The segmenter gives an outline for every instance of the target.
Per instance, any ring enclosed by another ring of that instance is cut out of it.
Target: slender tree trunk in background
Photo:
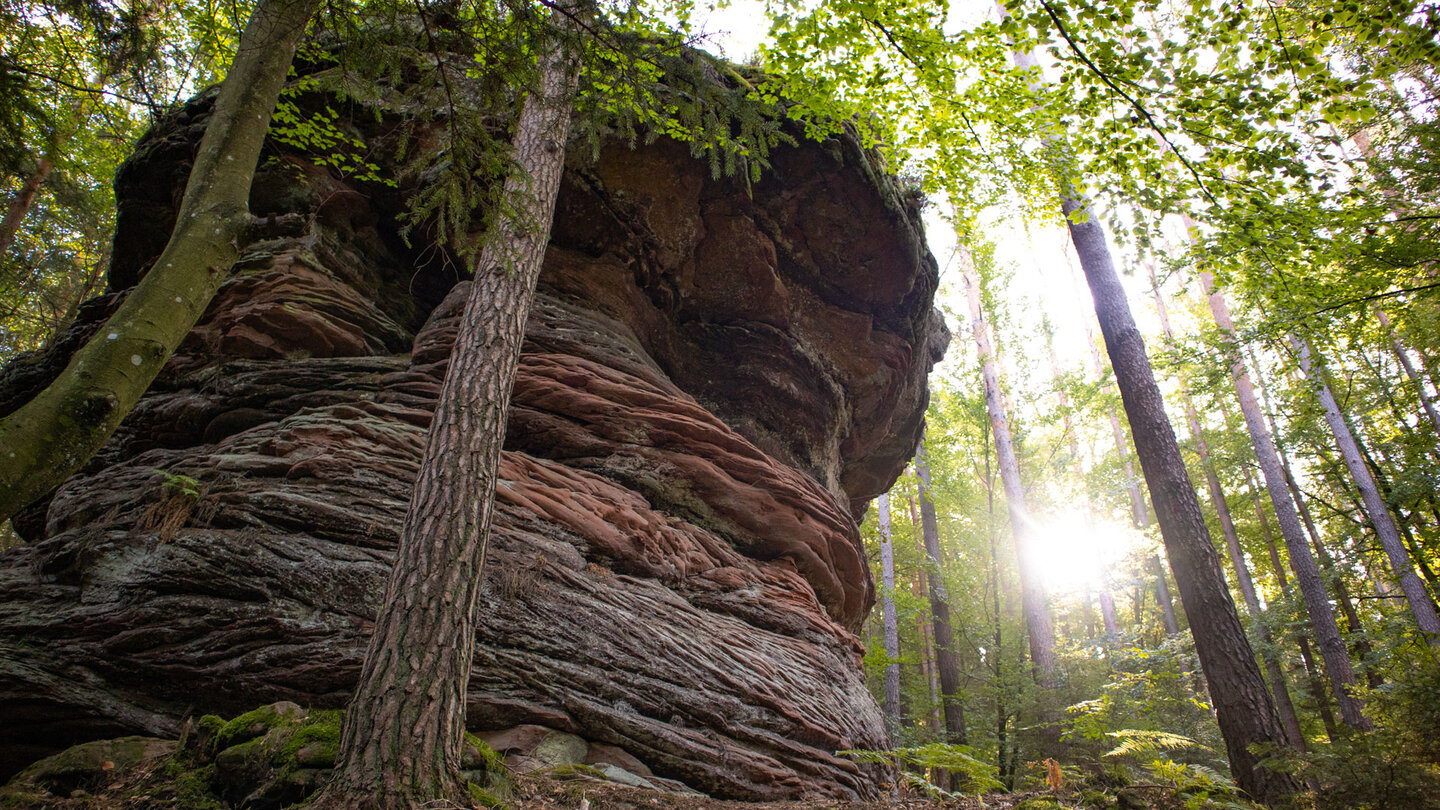
[[[895,602],[895,576],[889,498],[888,493],[878,496],[878,516],[881,535],[882,579],[882,609],[885,652],[888,660],[885,670],[885,704],[884,709],[892,739],[898,730],[900,722],[900,658],[898,627]]]
[[[1300,790],[1295,777],[1261,768],[1249,747],[1258,743],[1284,745],[1286,736],[1233,602],[1165,408],[1143,342],[1112,261],[1104,232],[1085,201],[1071,196],[1062,206],[1092,297],[1169,558],[1206,679],[1237,784],[1260,802],[1278,801]]]
[[[1099,595],[1100,606],[1106,633],[1112,640],[1119,636],[1118,624],[1116,617],[1116,609],[1112,592],[1107,588],[1101,588]]]
[[[320,0],[260,0],[253,10],[199,146],[170,239],[159,258],[95,337],[75,354],[61,375],[36,397],[0,422],[0,519],[0,523],[53,490],[102,448],[206,309],[240,255],[238,244],[249,224],[248,196],[270,119],[299,40]]]
[[[930,727],[936,731],[937,737],[941,736],[942,728],[940,689],[932,626],[922,615],[916,616],[922,640],[924,671],[930,702]],[[922,558],[928,558],[928,552],[922,538],[921,523],[914,495],[908,495],[907,500],[911,524],[917,533],[914,539],[916,547]],[[928,566],[925,574],[917,574],[914,593],[928,603],[930,597],[926,581],[929,575]]]
[[[1261,645],[1266,672],[1279,714],[1293,745],[1303,752],[1307,746],[1290,693],[1286,677],[1262,609],[1219,477],[1215,467],[1198,413],[1189,394],[1181,389],[1187,425],[1198,455],[1211,499],[1216,511],[1239,588]],[[1169,320],[1168,312],[1153,263],[1146,261],[1146,266],[1162,329],[1168,342],[1174,343],[1174,333]]]
[[[1173,605],[1173,601],[1166,576],[1164,566],[1158,554],[1151,556],[1149,562],[1150,567],[1155,577],[1155,594],[1157,602],[1161,608],[1166,634],[1171,636],[1179,634],[1179,626]]]
[[[931,495],[931,479],[922,444],[917,447],[914,463],[919,481],[919,504],[922,530],[926,551],[930,561],[928,586],[933,623],[933,633],[936,650],[936,669],[939,682],[947,742],[964,744],[968,742],[963,706],[959,697],[960,684],[958,663],[954,645],[947,588],[944,582],[942,556],[939,542],[937,517]]]
[[[1353,655],[1359,661],[1369,688],[1378,688],[1382,682],[1371,660],[1371,644],[1363,635],[1364,629],[1345,578],[1337,569],[1331,556],[1325,547],[1306,500],[1293,474],[1287,451],[1283,445],[1277,444],[1282,473],[1326,580],[1332,585],[1338,604],[1344,617]],[[1272,435],[1280,435],[1276,416],[1266,387],[1262,384],[1259,388],[1266,416]],[[1329,713],[1328,703],[1321,703]],[[1257,365],[1252,356],[1252,364]],[[1308,656],[1308,643],[1305,650]]]
[[[1233,322],[1223,295],[1214,286],[1209,270],[1202,270],[1200,276],[1213,316],[1227,343],[1232,377],[1242,414],[1290,559],[1342,718],[1349,727],[1365,731],[1371,727],[1360,702],[1352,693],[1356,683],[1352,663],[1330,606],[1324,582],[1305,538],[1294,503],[1285,484],[1277,451],[1264,421],[1252,383],[1241,356]]]
[[[1058,682],[1054,627],[1048,598],[1036,566],[1034,544],[1024,488],[1003,402],[1001,385],[991,349],[987,323],[984,318],[977,275],[967,249],[959,247],[960,264],[969,304],[972,332],[980,362],[987,409],[1009,516],[1011,532],[1018,563],[1022,604],[1032,661],[1035,666],[1037,683],[1044,689],[1053,689]]]
[[[1290,340],[1298,355],[1301,368],[1321,403],[1325,418],[1334,436],[1343,461],[1360,493],[1371,523],[1409,605],[1412,614],[1427,644],[1440,647],[1440,618],[1427,590],[1416,573],[1411,558],[1402,541],[1391,514],[1363,460],[1357,438],[1350,429],[1326,380],[1313,366],[1309,344],[1292,333]]]
[[[1295,637],[1306,671],[1308,691],[1320,714],[1330,740],[1337,740],[1337,726],[1323,678],[1313,656],[1309,642],[1303,630],[1296,628]],[[1281,559],[1264,509],[1259,486],[1251,473],[1247,470],[1247,481],[1262,538],[1265,543],[1272,570],[1288,612],[1293,604],[1293,597],[1283,563]]]
[[[312,808],[418,808],[449,800],[463,804],[468,795],[460,769],[477,600],[480,592],[494,493],[512,387],[532,298],[549,236],[580,67],[571,36],[578,28],[574,4],[556,9],[551,17],[562,31],[541,48],[535,86],[524,102],[511,146],[517,169],[506,179],[497,219],[480,252],[469,298],[437,404],[396,559],[355,694],[346,713],[334,776]]]
[[[20,228],[41,188],[53,170],[53,164],[48,157],[41,157],[37,162],[36,170],[24,180],[20,187],[12,196],[0,225],[0,255],[4,254],[14,242]]]

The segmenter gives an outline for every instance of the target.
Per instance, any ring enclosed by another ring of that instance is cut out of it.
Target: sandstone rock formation
[[[855,518],[899,474],[915,443],[926,398],[925,376],[949,338],[930,302],[938,279],[913,203],[881,176],[852,137],[778,150],[772,171],[752,187],[716,179],[678,143],[572,154],[517,380],[469,701],[469,727],[484,733],[535,725],[568,734],[699,790],[723,797],[871,796],[878,789],[836,749],[885,745],[881,716],[863,681],[856,630],[875,598]],[[348,699],[384,583],[465,291],[455,265],[434,249],[408,247],[395,235],[402,194],[340,179],[302,155],[276,150],[253,194],[254,212],[305,215],[300,231],[259,238],[183,348],[100,457],[15,522],[29,543],[0,556],[0,756],[10,769],[76,742],[125,734],[172,735],[185,715],[234,714],[274,700],[335,709]],[[0,382],[0,408],[11,409],[46,379],[154,258],[166,237],[188,159],[209,110],[202,97],[148,137],[118,178],[120,216],[110,290],[49,353],[14,365]]]

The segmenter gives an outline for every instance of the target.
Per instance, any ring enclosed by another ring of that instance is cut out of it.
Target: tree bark
[[[27,177],[11,198],[4,217],[0,222],[0,255],[4,254],[13,242],[39,191],[53,170],[53,164],[48,157],[41,157],[37,162],[36,171]]]
[[[460,769],[477,600],[480,592],[497,475],[513,382],[521,351],[527,317],[549,236],[580,64],[571,38],[576,29],[574,4],[554,11],[559,34],[540,51],[537,85],[524,101],[511,148],[518,169],[505,181],[498,220],[480,252],[469,297],[428,435],[426,450],[402,532],[400,546],[355,695],[348,707],[333,779],[312,808],[418,808],[439,801],[461,802],[467,795]]]
[[[1328,738],[1333,741],[1338,738],[1337,726],[1324,683],[1304,632],[1296,629],[1295,636],[1306,674],[1308,690],[1321,717]],[[1251,476],[1249,482],[1251,496],[1276,581],[1288,610],[1292,600],[1291,589],[1271,531],[1264,510],[1258,487]]]
[[[251,14],[229,73],[223,82],[186,186],[174,230],[160,257],[111,318],[73,358],[57,379],[36,397],[0,422],[0,522],[54,489],[101,449],[205,310],[239,257],[239,242],[248,223],[248,196],[271,116],[298,43],[320,0],[260,0]]]
[[[1352,693],[1356,681],[1351,660],[1330,606],[1324,583],[1304,535],[1295,506],[1285,485],[1277,451],[1266,425],[1249,375],[1240,354],[1234,326],[1223,294],[1216,289],[1209,270],[1201,270],[1200,277],[1215,321],[1224,335],[1238,402],[1290,560],[1342,719],[1351,728],[1367,730],[1371,727],[1360,702]]]
[[[1279,715],[1292,744],[1303,752],[1307,748],[1282,665],[1256,591],[1227,500],[1206,440],[1203,427],[1189,393],[1181,391],[1188,429],[1194,442],[1211,500],[1217,514],[1238,586],[1260,643],[1266,673]],[[1167,341],[1174,343],[1174,335],[1153,263],[1145,262],[1162,329]]]
[[[1440,441],[1440,412],[1426,389],[1424,380],[1420,375],[1406,350],[1395,333],[1389,318],[1383,310],[1376,309],[1376,314],[1381,325],[1390,340],[1392,352],[1416,390],[1418,398],[1435,432],[1436,438]]]
[[[900,658],[898,627],[895,602],[895,574],[889,498],[887,493],[879,496],[877,505],[878,519],[881,537],[882,579],[882,607],[884,644],[887,660],[885,671],[885,701],[884,710],[892,739],[898,730],[900,722]]]
[[[1259,802],[1275,801],[1299,791],[1295,777],[1258,767],[1258,757],[1248,749],[1258,743],[1285,744],[1285,733],[1232,600],[1152,370],[1145,348],[1111,258],[1105,235],[1085,201],[1071,195],[1062,203],[1082,269],[1087,279],[1143,471],[1152,498],[1168,556],[1183,603],[1190,617],[1190,628],[1214,704],[1236,782]]]
[[[1292,333],[1289,339],[1298,356],[1301,369],[1321,403],[1326,421],[1334,436],[1343,461],[1361,496],[1372,525],[1408,603],[1411,612],[1427,644],[1440,647],[1440,618],[1423,583],[1417,574],[1388,507],[1363,459],[1358,440],[1350,429],[1326,380],[1313,366],[1309,343]]]
[[[914,463],[919,481],[919,504],[921,516],[922,533],[929,562],[929,590],[936,658],[936,671],[941,693],[941,701],[945,724],[945,741],[965,745],[968,741],[963,705],[959,697],[960,684],[958,662],[954,646],[947,589],[944,581],[942,557],[938,534],[938,522],[931,494],[931,479],[922,444],[917,447]]]
[[[987,409],[1008,510],[1012,538],[1018,563],[1022,606],[1028,635],[1030,655],[1035,668],[1036,681],[1042,688],[1053,689],[1058,683],[1053,621],[1044,584],[1037,570],[1032,531],[1024,487],[1003,401],[1001,385],[983,313],[977,274],[967,248],[957,247],[963,282],[966,288],[973,336],[980,362]]]
[[[932,625],[926,622],[923,616],[917,614],[916,618],[921,634],[923,658],[923,673],[928,690],[930,711],[929,717],[930,727],[939,735],[943,729],[941,711],[940,689]],[[912,527],[919,533],[915,536],[916,548],[922,556],[928,559],[928,552],[920,532],[921,522],[913,494],[907,497],[908,509]],[[917,575],[913,593],[928,602],[930,598],[927,582],[928,569],[927,565],[925,575]]]
[[[1351,642],[1351,649],[1371,689],[1379,688],[1382,681],[1371,657],[1371,645],[1364,635],[1364,629],[1345,578],[1337,569],[1331,556],[1325,547],[1306,500],[1293,474],[1288,454],[1283,445],[1277,444],[1282,473],[1325,577],[1334,590],[1336,600],[1346,621],[1346,630]],[[1262,384],[1260,391],[1267,419],[1272,435],[1279,435],[1278,423],[1266,388]],[[1329,714],[1328,703],[1321,701],[1324,713]],[[1308,643],[1303,652],[1309,656]],[[1327,729],[1334,729],[1332,720]]]

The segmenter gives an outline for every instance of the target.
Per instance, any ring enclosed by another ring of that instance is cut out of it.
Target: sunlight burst
[[[1032,532],[1032,568],[1039,572],[1048,590],[1054,593],[1060,592],[1081,593],[1102,583],[1110,567],[1125,557],[1140,541],[1139,533],[1128,525],[1101,519],[1093,519],[1080,510],[1070,510],[1049,517],[1037,523]]]

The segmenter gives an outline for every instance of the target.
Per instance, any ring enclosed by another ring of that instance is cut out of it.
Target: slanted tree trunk
[[[1353,655],[1359,661],[1370,688],[1378,688],[1382,682],[1371,658],[1371,645],[1364,635],[1364,629],[1345,578],[1337,569],[1331,556],[1325,546],[1306,500],[1293,474],[1287,452],[1283,444],[1276,444],[1283,475],[1325,577],[1332,587],[1338,604],[1344,617]],[[1279,435],[1278,424],[1267,389],[1263,384],[1260,391],[1266,416],[1272,435]],[[1329,704],[1322,702],[1328,715]],[[1305,654],[1310,654],[1306,645]]]
[[[1260,642],[1267,677],[1283,724],[1292,744],[1304,752],[1306,745],[1285,675],[1259,600],[1224,491],[1214,464],[1198,413],[1188,392],[1181,392],[1188,429],[1195,444],[1210,496],[1216,511],[1241,594]],[[1146,261],[1146,266],[1163,333],[1173,345],[1174,335],[1153,263]]]
[[[1113,264],[1104,232],[1084,200],[1072,195],[1062,202],[1071,236],[1093,296],[1095,308],[1164,541],[1212,699],[1236,781],[1248,794],[1263,802],[1277,801],[1298,791],[1300,785],[1293,776],[1260,768],[1252,744],[1284,744],[1286,736],[1233,602],[1185,465],[1140,335]]]
[[[1302,629],[1296,629],[1295,636],[1306,674],[1309,693],[1320,715],[1328,737],[1332,742],[1338,738],[1338,729],[1320,670],[1316,663],[1308,640]],[[1247,470],[1247,477],[1252,501],[1271,564],[1272,571],[1288,611],[1293,603],[1289,582],[1268,522],[1257,484]]]
[[[1277,451],[1264,421],[1249,374],[1240,355],[1234,327],[1223,294],[1216,289],[1210,272],[1202,269],[1200,276],[1214,318],[1227,342],[1231,373],[1242,415],[1296,577],[1342,719],[1351,728],[1368,730],[1371,724],[1364,714],[1362,705],[1352,692],[1356,684],[1352,663],[1330,606],[1324,583],[1304,535],[1295,506],[1285,485]]]
[[[1106,409],[1117,454],[1123,465],[1133,525],[1142,532],[1150,526],[1149,516],[1144,497],[1140,487],[1140,477],[1135,474],[1130,447],[1118,415],[1112,406]],[[1163,572],[1163,564],[1157,554],[1145,563],[1151,574],[1156,576],[1154,588],[1156,603],[1160,607],[1166,635],[1175,635],[1179,633],[1179,627],[1169,586]],[[1104,365],[1099,347],[1091,330],[1087,327],[1085,331],[1094,369],[1098,378],[1104,379]],[[1076,275],[1072,264],[1072,276]],[[1078,288],[1076,294],[1084,294]],[[1065,258],[1069,261],[1068,251]]]
[[[1042,688],[1053,689],[1058,683],[1054,628],[1047,594],[1036,565],[1032,524],[1027,507],[1024,487],[1004,405],[1001,385],[983,313],[977,274],[968,250],[958,246],[962,278],[966,288],[973,336],[980,362],[987,409],[1006,501],[1012,537],[1017,558],[1021,590],[1021,600],[1036,680]]]
[[[898,627],[895,602],[895,574],[889,498],[887,493],[879,495],[877,507],[879,528],[881,533],[882,587],[882,605],[884,644],[887,660],[885,671],[885,700],[884,711],[892,737],[898,732],[900,721],[900,676]]]
[[[1363,459],[1361,449],[1323,375],[1314,368],[1309,343],[1291,333],[1290,341],[1298,356],[1301,369],[1321,403],[1325,419],[1334,436],[1343,461],[1360,494],[1371,523],[1409,605],[1413,617],[1427,644],[1440,647],[1440,618],[1425,586],[1417,574],[1388,507]]]
[[[33,399],[0,421],[0,522],[51,491],[100,451],[208,306],[238,258],[240,242],[249,223],[248,196],[271,116],[300,38],[320,0],[259,0],[252,12],[202,138],[169,241],[154,265],[90,342],[77,351],[58,378]]]
[[[945,741],[965,745],[968,741],[963,705],[959,697],[960,683],[958,661],[954,645],[948,594],[943,575],[944,569],[938,534],[938,522],[931,494],[931,479],[922,441],[917,448],[914,464],[917,473],[922,534],[929,562],[929,591],[936,656],[936,672],[940,688],[945,727]]]
[[[511,147],[518,169],[505,181],[498,220],[479,254],[469,297],[437,404],[394,566],[366,656],[357,691],[347,711],[333,779],[312,808],[417,808],[466,799],[466,788],[460,769],[476,610],[510,397],[531,302],[548,239],[561,175],[579,65],[573,42],[575,5],[554,11],[559,35],[541,49],[535,86],[523,104]]]
[[[1404,346],[1396,335],[1389,319],[1384,311],[1377,309],[1376,314],[1381,325],[1390,340],[1392,352],[1416,390],[1418,398],[1435,432],[1436,438],[1440,441],[1440,413],[1437,409],[1433,399],[1426,389],[1425,381],[1420,375]]]

